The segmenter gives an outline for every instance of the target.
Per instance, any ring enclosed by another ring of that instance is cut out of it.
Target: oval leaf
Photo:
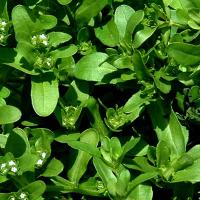
[[[29,197],[32,200],[38,200],[41,195],[45,192],[46,186],[44,182],[42,181],[37,181],[33,182],[21,189],[24,191],[30,194]]]
[[[84,0],[80,7],[77,9],[76,14],[76,21],[81,25],[87,24],[91,18],[95,16],[108,4],[108,0],[94,0],[96,1],[90,0]]]
[[[0,106],[0,124],[6,124],[13,123],[17,121],[21,118],[21,111],[17,108],[13,106],[7,105],[2,105],[4,106]]]
[[[51,52],[52,57],[56,60],[56,59],[61,58],[65,58],[69,57],[73,55],[77,52],[78,49],[77,46],[76,46],[72,44],[71,45],[64,47],[59,48]]]
[[[115,23],[119,32],[120,38],[124,38],[125,34],[126,28],[128,21],[135,11],[134,10],[134,9],[129,6],[125,5],[120,5],[122,6],[117,7],[116,12],[115,10],[114,21]]]
[[[59,175],[63,170],[64,168],[64,166],[61,161],[60,161],[55,158],[53,158],[47,166],[46,169],[41,176],[47,177],[51,177]]]
[[[110,20],[107,24],[102,27],[97,27],[99,28],[95,29],[95,34],[98,39],[104,44],[110,47],[115,47],[119,42],[119,34],[116,26],[113,20]]]
[[[32,84],[31,91],[31,98],[33,107],[35,111],[38,115],[43,117],[48,116],[53,112],[57,104],[58,99],[59,95],[58,86],[58,82],[56,78],[53,73],[46,73],[38,76],[34,76],[32,77],[31,86]]]
[[[80,59],[76,65],[76,67],[74,73],[75,76],[80,79],[90,81],[101,81],[105,75],[106,75],[115,71],[116,69],[111,65],[105,62],[105,61],[108,57],[108,55],[104,53],[98,52],[91,54],[84,57]]]
[[[195,45],[183,43],[173,43],[168,46],[168,52],[169,56],[173,58],[176,62],[182,65],[196,65],[200,63],[200,45]]]
[[[52,32],[48,34],[49,41],[50,43],[53,47],[57,47],[59,45],[68,41],[72,38],[71,35],[68,34],[63,32]]]

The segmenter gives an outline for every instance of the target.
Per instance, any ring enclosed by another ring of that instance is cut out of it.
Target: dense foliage
[[[0,200],[41,200],[45,199],[74,200],[106,199],[119,200],[149,200],[153,199],[194,200],[199,198],[200,184],[200,62],[200,0],[20,0],[16,1],[8,0],[0,0],[0,161]]]

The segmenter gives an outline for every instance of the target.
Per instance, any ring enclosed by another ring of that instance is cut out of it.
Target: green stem
[[[87,107],[94,120],[92,125],[94,129],[95,128],[99,133],[101,138],[102,137],[107,136],[109,135],[109,131],[103,121],[101,117],[99,109],[99,105],[96,99],[92,97],[90,97],[87,102]]]
[[[105,191],[105,189],[98,190],[89,188],[83,187],[81,185],[76,187],[72,186],[74,187],[69,188],[69,186],[64,187],[66,186],[65,185],[59,186],[47,185],[46,188],[46,192],[55,193],[55,192],[68,193],[77,193],[85,195],[94,196],[103,196],[103,194]]]

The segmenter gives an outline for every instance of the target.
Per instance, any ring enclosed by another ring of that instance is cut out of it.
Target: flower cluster
[[[10,200],[29,200],[28,195],[27,193],[23,192],[19,192],[15,194],[10,196],[9,199]]]
[[[16,161],[12,160],[9,160],[11,161],[1,163],[0,166],[0,174],[5,175],[9,173],[16,174],[17,174],[18,170],[19,171]]]
[[[87,41],[89,42],[82,42],[78,45],[79,49],[79,53],[82,55],[86,55],[91,53],[91,52],[95,51],[95,47],[93,46],[91,41]]]
[[[76,107],[72,106],[65,106],[63,110],[61,110],[62,120],[62,125],[68,129],[74,129],[75,127],[75,125],[81,113],[82,109],[82,107],[80,106]]]
[[[46,159],[47,155],[47,153],[45,152],[39,152],[39,158],[36,163],[37,168],[38,167],[41,167],[44,163]]]
[[[32,36],[31,41],[34,46],[39,47],[47,47],[48,45],[49,44],[47,35],[43,34],[39,34],[41,35],[36,35]]]
[[[4,44],[6,42],[8,35],[8,24],[6,20],[2,19],[0,19],[0,44]]]
[[[49,43],[49,39],[47,35],[43,33],[43,34],[36,35],[32,36],[31,41],[31,42],[35,49],[35,55],[36,59],[35,60],[34,67],[35,69],[44,70],[44,71],[48,70],[52,68],[54,63],[52,58],[49,54],[49,50],[50,46]]]
[[[114,130],[118,130],[117,129],[122,127],[127,121],[127,118],[125,113],[124,113],[122,108],[117,108],[116,106],[116,109],[112,108],[108,108],[106,112],[106,117],[107,117],[105,121],[108,127],[109,127]]]
[[[49,70],[53,65],[53,59],[51,57],[41,54],[36,58],[36,60],[34,64],[34,68],[42,69],[45,70]]]

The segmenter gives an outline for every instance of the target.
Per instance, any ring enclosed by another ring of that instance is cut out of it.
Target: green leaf
[[[153,191],[151,186],[149,185],[141,184],[137,186],[130,194],[126,199],[126,200],[130,200],[134,199],[135,200],[144,200],[142,199],[148,200],[152,200],[153,198]]]
[[[132,57],[130,56],[121,56],[115,60],[113,64],[116,68],[121,69],[125,69],[127,68],[133,70]]]
[[[114,17],[114,21],[117,27],[119,33],[120,39],[124,38],[126,30],[127,25],[130,18],[133,14],[135,12],[134,9],[129,6],[125,5],[120,5],[122,6],[117,7],[115,11]]]
[[[88,163],[92,157],[93,153],[95,157],[96,153],[98,156],[99,152],[97,148],[96,148],[98,144],[99,140],[99,136],[95,129],[87,129],[82,133],[80,138],[80,142],[76,141],[69,141],[68,144],[74,148],[79,149],[78,154],[74,163],[68,172],[68,176],[69,180],[76,184],[78,184],[78,183],[80,179],[86,171],[87,169]]]
[[[77,36],[77,40],[79,43],[86,42],[90,40],[90,33],[88,28],[86,27],[81,28],[78,32]]]
[[[90,196],[98,196],[103,195],[106,190],[106,189],[103,184],[102,181],[96,179],[96,177],[90,177],[88,180],[83,182],[79,184],[79,190],[83,192],[84,191],[86,193],[90,194]]]
[[[94,17],[108,4],[108,0],[95,0],[97,1],[89,0],[84,0],[80,7],[76,10],[75,16],[76,20],[80,26],[82,26],[88,23],[92,17]]]
[[[157,170],[157,168],[151,165],[150,164],[147,158],[145,157],[140,156],[136,157],[132,160],[125,161],[125,164],[124,164],[127,168],[143,172],[144,173],[155,171]]]
[[[46,186],[44,182],[42,181],[36,181],[34,182],[33,182],[26,186],[22,188],[22,190],[28,193],[29,193],[29,198],[32,200],[38,200],[41,195],[45,192]]]
[[[134,68],[134,70],[136,74],[137,79],[141,81],[149,81],[151,80],[151,76],[147,68],[144,64],[142,57],[139,51],[135,51],[132,57],[132,61]]]
[[[0,98],[7,98],[10,94],[10,90],[9,89],[5,87],[0,85]]]
[[[167,142],[173,156],[182,155],[186,150],[186,146],[188,139],[188,132],[185,127],[182,126],[178,120],[176,115],[172,109],[166,104],[160,100],[157,100],[159,101],[150,104],[149,111],[150,116],[156,133],[159,140],[160,141],[164,140],[163,141]],[[165,116],[169,116],[170,117],[165,117]]]
[[[173,178],[172,182],[190,182],[194,184],[195,183],[200,182],[200,159],[199,159],[195,161],[194,160],[194,164],[180,171],[176,172]]]
[[[64,96],[63,98],[64,98],[67,103],[67,104],[76,106],[81,104],[80,103],[86,104],[85,103],[89,98],[89,85],[88,83],[84,81],[82,81],[78,80],[80,81],[73,80],[68,90]]]
[[[9,196],[10,198],[10,193],[0,193],[0,199],[3,200],[8,200]]]
[[[64,47],[62,47],[50,52],[50,55],[56,60],[59,58],[66,58],[71,56],[75,54],[76,54],[76,53],[78,50],[77,46],[76,46],[72,44],[71,45]]]
[[[43,116],[44,117],[50,115],[54,110],[57,104],[58,99],[59,95],[58,86],[58,82],[56,78],[53,73],[50,72],[48,73],[41,74],[37,76],[33,76],[32,78],[31,85],[32,83],[31,92],[31,98],[33,107],[35,111],[39,116]]]
[[[189,100],[192,104],[193,101],[194,103],[200,99],[200,87],[198,86],[192,86],[189,92],[188,93]]]
[[[33,139],[35,143],[34,147],[36,151],[40,152],[44,152],[48,154],[47,155],[48,157],[51,153],[51,144],[53,141],[53,132],[51,130],[44,128],[34,128],[36,129],[32,129],[31,128],[30,133],[33,137]]]
[[[196,65],[200,63],[200,56],[199,58],[200,50],[200,46],[198,45],[189,44],[183,43],[173,43],[168,46],[168,55],[176,61],[177,63],[185,66],[190,65]]]
[[[60,3],[62,5],[66,5],[72,2],[72,0],[57,0],[59,4]]]
[[[57,18],[55,16],[51,15],[47,15],[41,14],[37,19],[35,22],[34,27],[34,31],[31,33],[40,32],[46,30],[47,30],[51,29],[55,27],[57,23]]]
[[[199,1],[200,0],[179,0],[177,1],[165,0],[165,2],[169,2],[165,5],[169,5],[173,8],[178,9],[178,8],[185,9],[196,8],[200,8]]]
[[[134,180],[129,183],[128,192],[128,194],[131,194],[132,190],[136,188],[136,187],[142,183],[146,182],[148,180],[155,178],[158,174],[158,172],[156,171],[152,171],[154,172],[149,172],[142,174],[141,174],[134,179]]]
[[[127,191],[128,183],[129,183],[131,174],[130,174],[129,170],[125,169],[123,169],[120,173],[117,180],[116,186],[117,190],[117,194],[120,196],[125,196],[125,195]]]
[[[176,162],[172,164],[173,167],[175,171],[178,171],[186,168],[192,165],[193,165],[194,161],[194,159],[189,155],[185,153],[186,154],[184,154],[176,160]]]
[[[157,144],[156,150],[157,166],[160,167],[167,167],[169,163],[170,159],[170,148],[168,147],[168,143],[164,141],[159,141],[158,146]]]
[[[20,41],[19,43],[18,41],[17,49],[16,49],[18,54],[22,56],[22,60],[23,59],[25,58],[27,62],[31,65],[35,63],[36,57],[34,54],[34,49],[33,45],[25,41]]]
[[[160,71],[156,71],[154,74],[154,81],[156,86],[159,90],[165,94],[168,94],[170,92],[171,88],[171,83],[163,78],[163,74],[162,74],[163,72],[159,70]]]
[[[116,137],[112,137],[110,141],[111,152],[111,156],[112,156],[114,160],[118,160],[121,156],[123,151],[121,145],[121,144],[118,138]]]
[[[97,156],[98,157],[100,156],[100,152],[99,152],[98,148],[95,147],[89,143],[89,144],[85,142],[77,141],[68,140],[67,143],[69,146],[75,149],[83,151],[93,156]]]
[[[13,106],[9,105],[2,105],[4,106],[0,106],[0,124],[6,124],[13,123],[17,121],[21,118],[21,111],[17,108]]]
[[[69,192],[73,192],[74,188],[74,183],[71,182],[66,179],[63,178],[59,176],[55,176],[57,177],[52,177],[51,180],[55,185],[56,186],[59,188],[62,188],[62,192],[63,190],[68,193]]]
[[[152,28],[145,26],[143,27],[141,28],[143,29],[138,30],[134,36],[132,45],[133,45],[134,48],[138,48],[148,39],[153,35],[157,28],[155,27],[156,28]]]
[[[7,0],[1,0],[0,3],[0,18],[3,18],[9,20],[7,9]]]
[[[18,158],[18,162],[20,167],[20,171],[23,173],[26,172],[34,172],[35,170],[35,165],[38,160],[38,155],[34,154],[31,153],[30,150],[28,151],[26,151],[22,156]]]
[[[75,77],[83,80],[92,81],[102,81],[104,77],[106,75],[116,71],[116,68],[115,68],[111,65],[105,62],[108,57],[108,55],[104,53],[98,52],[84,56],[77,62],[74,73]]]
[[[63,32],[49,32],[51,33],[47,34],[49,39],[49,43],[54,47],[58,47],[57,46],[68,41],[72,38],[71,35],[68,34]]]
[[[131,139],[124,144],[122,148],[123,148],[123,152],[122,153],[121,158],[122,160],[124,156],[132,149],[137,145],[140,140],[140,138],[135,138],[131,137]]]
[[[12,11],[12,20],[14,28],[15,33],[15,37],[17,41],[23,41],[30,42],[32,33],[34,30],[34,23],[28,13],[26,8],[25,7],[21,5],[18,5],[14,7]]]
[[[187,153],[187,154],[193,158],[195,160],[200,159],[200,145],[196,145],[190,149]]]
[[[200,28],[199,24],[198,24],[194,21],[193,20],[189,20],[188,23],[189,26],[193,29],[200,30]]]
[[[132,95],[128,100],[123,107],[123,111],[126,113],[133,113],[131,112],[137,113],[139,114],[141,110],[141,109],[143,106],[144,105],[149,103],[148,98],[149,97],[142,97],[142,93],[143,92],[139,91],[138,92]]]
[[[17,158],[23,155],[29,147],[29,144],[28,139],[25,132],[21,129],[17,128],[16,129],[12,129],[14,130],[9,134],[6,144],[5,149],[6,152],[10,152]]]
[[[98,39],[104,44],[110,47],[116,47],[119,42],[119,34],[116,26],[113,20],[110,20],[107,24],[102,27],[99,27],[95,29],[95,34]]]
[[[32,12],[22,5],[18,5],[14,7],[12,11],[12,20],[14,28],[15,33],[15,37],[18,42],[21,41],[31,42],[31,37],[35,34],[39,33],[39,32],[53,28],[57,23],[57,18],[51,15],[40,15],[35,19],[32,17],[34,16]]]
[[[40,175],[46,177],[51,177],[59,175],[63,170],[64,168],[64,166],[61,161],[60,161],[55,158],[53,158],[47,166],[45,171]]]
[[[0,134],[0,148],[4,149],[7,141],[8,135]]]
[[[63,135],[59,136],[55,138],[56,141],[62,143],[68,143],[70,141],[75,141],[79,139],[80,137],[80,133],[71,133],[73,134]]]
[[[34,71],[33,67],[27,63],[28,62],[24,60],[24,56],[28,58],[30,62],[32,61],[34,57],[32,55],[30,58],[30,56],[32,49],[30,48],[31,46],[30,44],[28,45],[22,45],[25,43],[21,42],[18,45],[19,48],[15,49],[11,48],[0,48],[0,56],[1,54],[0,61],[1,63],[12,67],[21,71],[28,74],[34,75],[38,74],[38,73]],[[26,47],[23,49],[23,46]],[[22,48],[20,48],[21,46]]]
[[[144,12],[141,10],[139,10],[132,14],[133,15],[129,18],[128,23],[126,29],[125,36],[124,38],[125,40],[129,45],[132,41],[132,37],[133,33],[135,30],[138,24],[141,24],[139,23],[143,20],[144,16]]]
[[[94,157],[93,160],[94,165],[97,172],[101,178],[104,184],[107,188],[110,194],[112,194],[114,196],[116,195],[117,189],[116,187],[117,179],[113,172],[112,173],[112,169],[103,162],[100,158]]]
[[[189,17],[193,19],[191,20],[193,20],[198,24],[200,24],[200,10],[196,8],[197,9],[190,9],[188,15],[189,13]]]

